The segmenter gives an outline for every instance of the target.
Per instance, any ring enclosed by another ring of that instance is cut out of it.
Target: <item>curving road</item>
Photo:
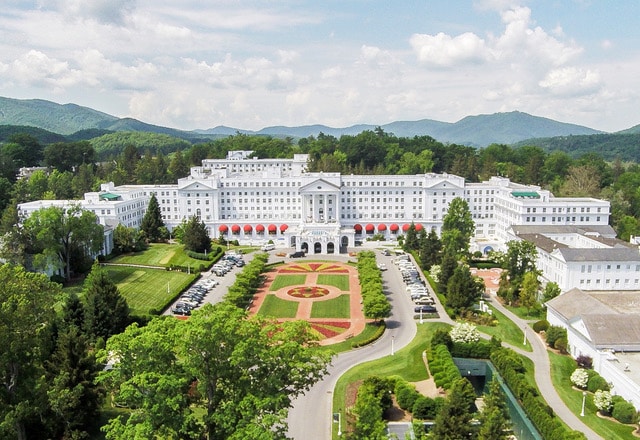
[[[288,436],[296,440],[324,440],[331,439],[332,425],[332,409],[333,391],[338,379],[352,367],[361,363],[391,355],[391,348],[398,350],[410,343],[415,336],[417,330],[413,310],[414,305],[406,293],[402,278],[392,261],[394,257],[385,257],[377,253],[378,261],[386,264],[388,270],[383,273],[385,291],[392,305],[392,315],[387,321],[387,329],[381,338],[372,345],[340,354],[334,358],[326,376],[306,393],[294,401],[288,417],[289,430]],[[527,329],[527,336],[534,352],[527,352],[517,347],[509,347],[532,359],[535,365],[535,379],[537,385],[548,404],[559,417],[572,429],[582,432],[590,440],[603,439],[582,422],[575,414],[571,412],[560,398],[551,381],[549,357],[544,342],[528,327],[528,323],[509,311],[497,301],[491,301],[492,305],[521,327]],[[453,324],[432,291],[440,317],[439,321]]]
[[[392,306],[391,316],[386,320],[387,329],[379,340],[368,346],[340,354],[334,358],[326,376],[306,393],[293,401],[293,407],[290,411],[288,419],[289,429],[288,436],[297,440],[326,440],[331,438],[332,423],[332,407],[333,393],[337,380],[348,370],[358,364],[391,355],[392,344],[395,351],[409,344],[415,336],[417,331],[413,310],[414,306],[406,292],[406,288],[398,271],[392,261],[393,257],[382,256],[378,253],[377,258],[379,262],[385,263],[389,270],[383,272],[383,279],[385,292]]]

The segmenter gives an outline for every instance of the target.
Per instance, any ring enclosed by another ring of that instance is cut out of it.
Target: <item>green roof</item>
[[[110,193],[100,194],[100,199],[105,200],[116,200],[120,199],[120,195]]]
[[[533,191],[514,191],[510,194],[514,197],[529,198],[540,198],[540,196],[537,192]]]

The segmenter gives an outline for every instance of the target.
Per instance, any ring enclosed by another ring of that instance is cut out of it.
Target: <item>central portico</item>
[[[291,231],[291,240],[297,251],[303,251],[313,254],[320,254],[343,253],[347,251],[347,246],[355,246],[354,232],[353,228],[342,228],[339,217],[341,210],[340,204],[341,178],[339,173],[309,173],[305,178],[299,190],[302,204],[302,217],[298,228]]]

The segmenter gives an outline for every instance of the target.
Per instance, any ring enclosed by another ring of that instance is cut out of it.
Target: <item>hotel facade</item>
[[[189,176],[172,185],[123,185],[103,184],[100,191],[85,194],[84,200],[52,200],[19,204],[19,213],[25,217],[44,206],[77,204],[95,213],[102,225],[112,228],[119,223],[131,227],[139,227],[151,195],[155,193],[165,224],[170,230],[194,215],[203,221],[212,239],[222,235],[228,239],[246,243],[259,244],[272,240],[279,245],[314,254],[341,253],[378,233],[390,241],[406,232],[412,223],[419,229],[440,231],[451,200],[459,197],[467,200],[476,227],[472,248],[486,253],[493,249],[504,249],[512,225],[560,225],[587,226],[608,225],[610,208],[608,201],[590,198],[556,198],[548,191],[535,186],[518,184],[500,176],[480,183],[466,183],[464,178],[450,174],[390,175],[344,175],[337,173],[307,171],[308,155],[299,153],[291,159],[250,159],[251,151],[232,151],[225,160],[206,159],[200,167],[193,167]]]

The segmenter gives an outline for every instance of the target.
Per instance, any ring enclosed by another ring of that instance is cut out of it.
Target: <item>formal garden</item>
[[[293,263],[278,265],[266,273],[266,282],[254,298],[252,309],[258,315],[282,320],[299,319],[308,321],[323,343],[343,341],[351,338],[362,332],[365,326],[365,319],[360,307],[360,293],[356,268],[351,265],[337,262],[311,261],[302,263]],[[357,305],[354,311],[352,305]]]

